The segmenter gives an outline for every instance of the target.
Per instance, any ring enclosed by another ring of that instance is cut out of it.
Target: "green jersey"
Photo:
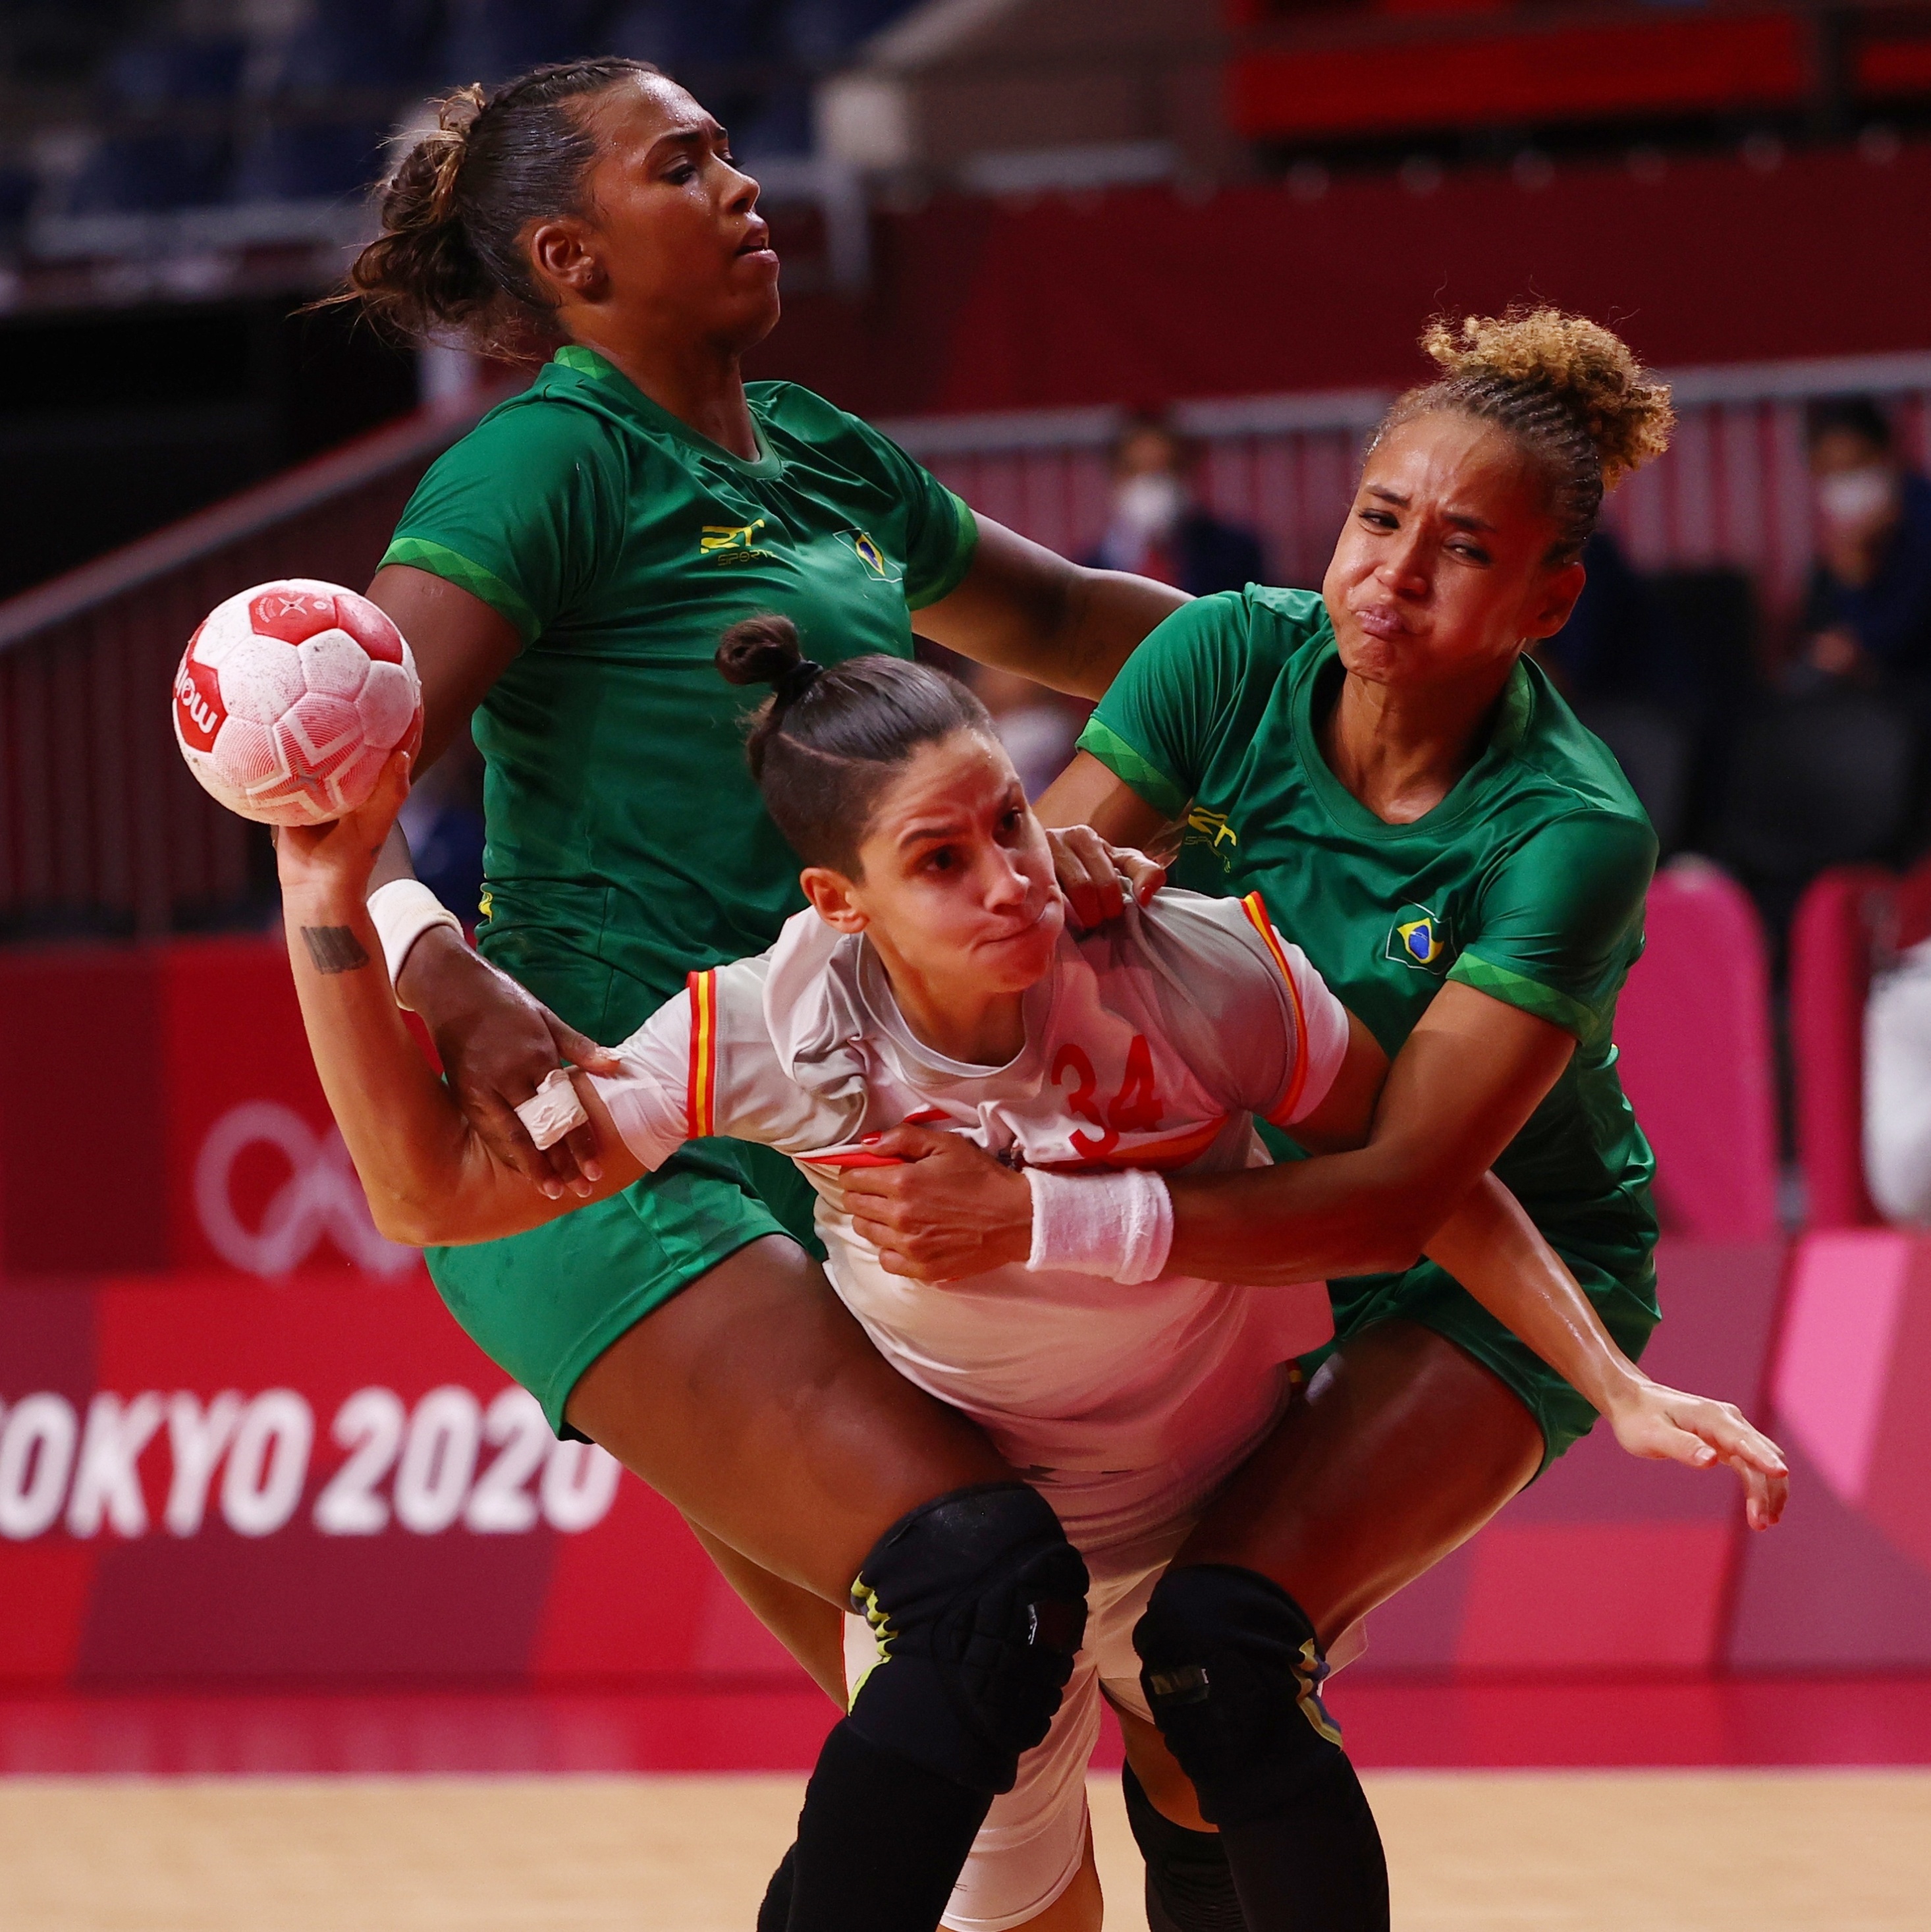
[[[910,654],[910,611],[945,596],[966,574],[977,536],[971,512],[885,437],[808,391],[784,382],[748,386],[760,454],[747,460],[712,443],[652,402],[595,352],[571,345],[433,464],[406,507],[383,561],[435,573],[478,596],[515,626],[524,647],[484,700],[474,728],[486,764],[484,951],[568,1020],[599,1039],[623,1038],[682,984],[686,971],[763,951],[798,907],[797,860],[765,814],[742,754],[743,723],[760,696],[725,684],[712,661],[721,632],[745,616],[775,612],[795,621],[805,655],[829,663],[868,652]]]
[[[1642,946],[1643,904],[1657,848],[1645,814],[1606,748],[1583,728],[1533,662],[1521,663],[1507,686],[1486,750],[1438,806],[1411,825],[1384,824],[1343,788],[1321,754],[1316,729],[1337,696],[1342,674],[1331,626],[1317,594],[1253,587],[1197,601],[1166,620],[1134,654],[1094,714],[1080,742],[1146,800],[1186,826],[1173,879],[1198,891],[1239,895],[1258,890],[1279,929],[1301,945],[1333,990],[1394,1055],[1444,982],[1456,980],[1564,1028],[1578,1042],[1567,1069],[1495,1167],[1579,1275],[1636,1290],[1632,1327],[1651,1298],[1653,1157],[1620,1087],[1612,1033],[1616,997]],[[1336,1286],[1338,1326],[1355,1306],[1387,1305],[1390,1277]]]

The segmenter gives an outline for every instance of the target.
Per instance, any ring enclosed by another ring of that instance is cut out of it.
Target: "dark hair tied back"
[[[773,820],[806,863],[828,865],[854,878],[880,794],[920,746],[940,741],[964,729],[994,735],[991,719],[977,698],[956,680],[923,664],[880,654],[858,656],[828,668],[802,656],[795,625],[783,616],[762,615],[742,620],[725,632],[715,654],[718,671],[734,686],[769,685],[774,693],[753,715],[746,748],[751,768]]]
[[[412,339],[454,335],[481,348],[526,352],[552,334],[550,302],[532,277],[522,239],[531,222],[583,212],[585,181],[597,157],[596,141],[576,104],[658,70],[647,63],[610,57],[542,66],[487,93],[478,85],[457,88],[436,103],[436,125],[407,148],[377,194],[382,232],[353,262],[344,299],[358,299],[372,317]]]

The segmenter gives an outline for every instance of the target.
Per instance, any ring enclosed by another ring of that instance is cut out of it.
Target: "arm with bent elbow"
[[[552,1180],[544,1190],[497,1161],[415,1046],[397,1005],[365,901],[369,874],[407,790],[408,760],[398,754],[362,809],[326,826],[280,829],[276,845],[292,970],[316,1068],[381,1232],[413,1246],[475,1242],[525,1230],[626,1186],[643,1170],[622,1140],[589,1076],[574,1076],[578,1093],[598,1129],[604,1155],[595,1172],[569,1186]]]
[[[1365,1145],[1303,1161],[1224,1174],[1174,1178],[1173,1267],[1202,1278],[1267,1285],[1403,1270],[1414,1264],[1435,1234],[1518,1132],[1561,1074],[1574,1048],[1573,1037],[1551,1024],[1456,982],[1436,995],[1390,1067]]]

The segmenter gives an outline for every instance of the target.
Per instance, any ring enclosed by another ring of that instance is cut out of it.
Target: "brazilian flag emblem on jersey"
[[[865,532],[855,529],[838,532],[838,540],[853,550],[874,580],[895,583],[902,580],[903,572],[893,566],[877,542]]]
[[[1438,974],[1447,972],[1452,940],[1447,921],[1420,904],[1408,904],[1398,909],[1387,941],[1386,956],[1412,968]]]

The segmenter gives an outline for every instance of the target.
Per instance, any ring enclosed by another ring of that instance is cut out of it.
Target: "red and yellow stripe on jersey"
[[[697,1138],[715,1136],[718,1077],[718,1002],[715,969],[687,974],[687,986],[691,1006],[690,1058],[687,1091],[687,1114],[689,1137]]]
[[[1285,1126],[1291,1121],[1305,1088],[1308,1070],[1308,1038],[1301,995],[1289,963],[1271,922],[1261,893],[1257,890],[1243,897],[1241,907],[1279,969],[1287,986],[1294,1017],[1295,1065],[1286,1094],[1275,1110],[1267,1117],[1272,1124]]]

